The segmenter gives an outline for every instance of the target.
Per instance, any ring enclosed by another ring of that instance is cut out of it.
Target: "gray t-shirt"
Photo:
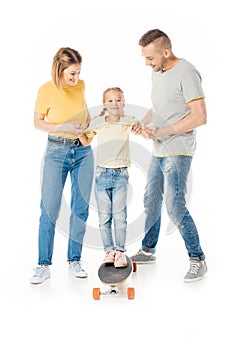
[[[195,99],[205,98],[201,84],[201,76],[195,67],[190,63],[184,59],[180,59],[180,61],[172,68],[164,72],[152,72],[152,93],[151,95],[153,107],[153,126],[166,127],[175,123],[187,116],[191,112],[187,103]],[[195,130],[179,134],[175,134],[155,139],[153,143],[153,153],[155,156],[162,157],[178,155],[188,155],[192,156],[194,154],[196,145]]]

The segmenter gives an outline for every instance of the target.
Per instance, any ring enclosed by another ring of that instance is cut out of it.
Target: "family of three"
[[[186,195],[187,181],[196,143],[196,128],[206,123],[206,109],[200,74],[194,66],[183,58],[176,57],[173,53],[169,36],[159,29],[154,29],[145,33],[138,42],[147,65],[152,68],[152,109],[140,120],[124,113],[124,92],[118,87],[109,88],[103,92],[103,109],[99,115],[91,119],[86,105],[84,81],[79,79],[82,61],[81,53],[68,47],[59,49],[52,62],[52,80],[43,85],[39,90],[35,106],[34,121],[36,128],[48,133],[48,141],[44,161],[41,195],[41,212],[39,226],[38,249],[38,264],[30,281],[34,284],[42,283],[50,277],[55,229],[59,214],[64,186],[69,172],[71,181],[71,209],[67,255],[68,269],[75,277],[86,278],[87,273],[81,263],[82,249],[89,209],[89,201],[94,175],[95,179],[95,193],[98,211],[100,231],[105,252],[104,262],[113,264],[117,268],[126,267],[125,247],[127,227],[127,205],[128,169],[130,165],[129,138],[130,132],[151,139],[153,143],[152,157],[149,167],[144,197],[145,219],[145,230],[140,250],[130,258],[138,263],[154,263],[156,259],[156,248],[160,231],[162,204],[164,198],[169,217],[177,227],[184,241],[191,266],[184,277],[184,282],[192,282],[202,279],[207,272],[207,268],[196,225],[186,205]],[[98,142],[95,175],[93,153],[90,144],[95,136]]]

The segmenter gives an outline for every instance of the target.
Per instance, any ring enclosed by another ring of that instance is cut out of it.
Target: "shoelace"
[[[191,262],[190,265],[190,271],[188,271],[192,274],[197,274],[199,271],[200,267],[200,263],[195,262]]]
[[[44,269],[46,268],[43,266],[39,266],[35,268],[34,271],[34,275],[33,276],[37,277],[41,277],[45,271]]]
[[[137,257],[138,255],[142,255],[143,251],[142,249],[138,249],[140,250],[136,253]]]
[[[114,252],[110,250],[109,249],[106,253],[106,257],[109,257],[109,255],[114,255]]]
[[[81,265],[81,262],[79,261],[74,261],[72,264],[73,268],[79,270],[80,271],[84,271]]]
[[[117,252],[116,254],[115,261],[117,261],[121,259],[122,259],[122,258],[124,254],[121,252]]]

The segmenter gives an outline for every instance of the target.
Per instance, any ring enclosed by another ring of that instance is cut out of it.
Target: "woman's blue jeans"
[[[71,185],[71,209],[68,246],[67,261],[79,261],[81,257],[83,239],[86,227],[86,221],[88,217],[89,206],[89,202],[93,178],[93,153],[90,146],[84,148],[80,143],[77,147],[65,142],[58,143],[50,140],[57,140],[57,137],[49,136],[44,162],[41,198],[41,213],[39,227],[39,254],[38,263],[51,265],[53,252],[55,228],[60,209],[63,191],[68,173],[70,173]],[[65,141],[67,139],[59,139]]]
[[[104,250],[115,249],[125,251],[125,247],[127,223],[127,198],[128,180],[129,176],[127,167],[117,168],[106,168],[97,166],[95,177],[95,192],[98,210],[99,220],[99,226],[104,247]],[[114,224],[114,235],[112,235],[112,219]]]
[[[144,198],[144,204],[146,216],[145,227],[145,235],[142,242],[142,249],[145,251],[154,253],[156,251],[156,247],[158,240],[161,222],[161,214],[163,198],[165,194],[165,202],[168,214],[173,223],[176,225],[184,241],[189,257],[201,260],[206,259],[200,245],[198,232],[195,224],[187,208],[185,196],[187,189],[187,179],[191,164],[192,157],[188,156],[176,156],[161,158],[153,156],[150,164]]]

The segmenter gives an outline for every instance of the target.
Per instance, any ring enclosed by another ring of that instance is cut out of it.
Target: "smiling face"
[[[123,108],[125,103],[123,93],[120,91],[114,89],[110,89],[105,92],[104,97],[103,103],[109,114],[114,116],[118,116],[122,114],[123,112]]]
[[[79,79],[79,77],[81,69],[81,64],[77,64],[79,63],[75,64],[72,64],[65,69],[63,70],[62,77],[62,86],[72,86],[76,85]]]
[[[142,55],[145,57],[146,61],[146,65],[151,66],[153,70],[153,71],[157,72],[166,69],[167,63],[169,57],[170,51],[166,48],[160,47],[162,46],[154,42],[152,42],[146,46],[142,47]]]

